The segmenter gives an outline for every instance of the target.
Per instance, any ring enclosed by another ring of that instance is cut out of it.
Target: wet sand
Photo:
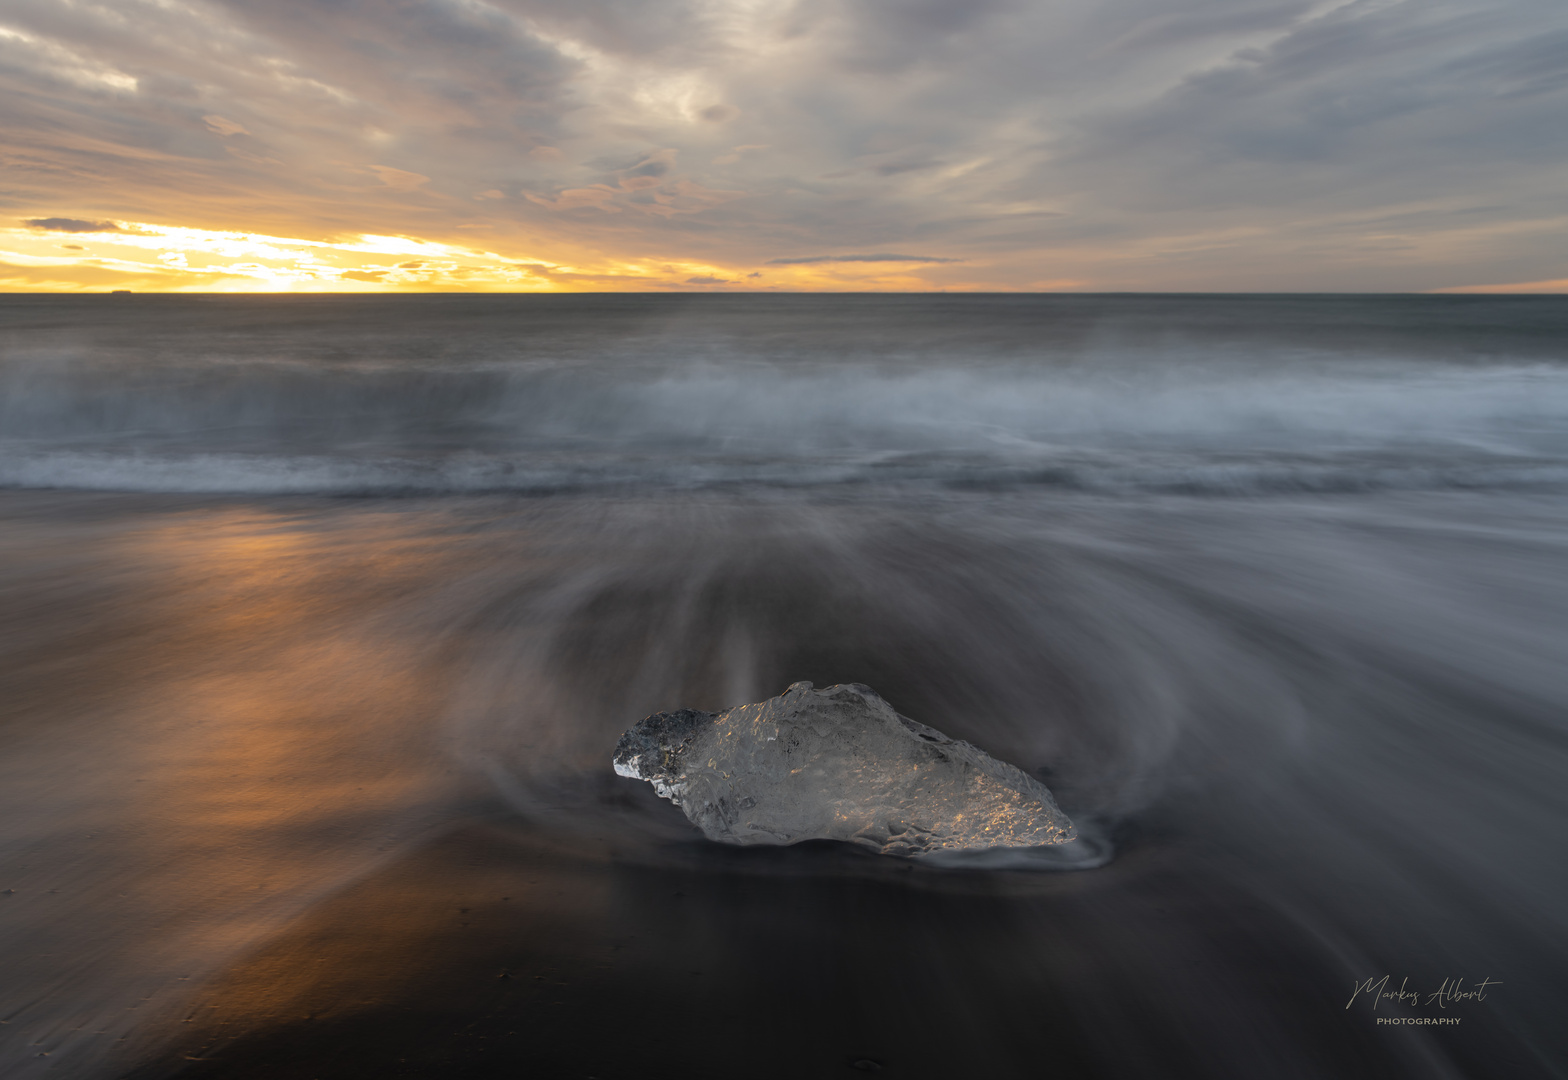
[[[431,500],[251,500],[11,492],[0,498],[0,822],[0,1072],[7,1078],[855,1076],[960,1077],[1541,1079],[1563,1075],[1562,665],[1564,515],[1556,502],[1515,496],[1117,504],[996,494]],[[608,765],[618,733],[652,710],[756,700],[795,680],[868,682],[916,718],[1036,771],[1078,819],[1109,824],[1118,856],[1102,869],[1068,874],[952,873],[823,844],[743,851],[697,841],[681,813]],[[1345,1007],[1356,983],[1388,974],[1432,991],[1445,979],[1502,981],[1488,1000],[1454,1003],[1455,1026],[1389,1027],[1377,1017],[1438,1015],[1437,1007]]]
[[[566,847],[513,820],[468,824],[323,903],[220,978],[197,1000],[175,1044],[126,1080],[273,1080],[390,1077],[849,1077],[1369,1077],[1447,1075],[1452,1067],[1427,1055],[1422,1039],[1338,1006],[1345,995],[1331,955],[1247,898],[1205,877],[1203,853],[1129,835],[1130,847],[1112,868],[1074,875],[952,874],[823,843],[780,850],[730,850],[693,842],[655,863],[619,859],[605,844]],[[1474,1076],[1542,1076],[1504,1031],[1471,1014],[1440,1034],[1447,1057]]]

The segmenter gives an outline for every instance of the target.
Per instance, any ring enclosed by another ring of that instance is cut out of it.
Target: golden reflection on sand
[[[165,840],[178,837],[179,861],[210,879],[205,891],[220,896],[242,890],[307,889],[345,839],[380,852],[402,839],[383,827],[431,786],[432,718],[443,709],[436,671],[397,620],[378,618],[376,611],[430,571],[428,553],[410,549],[389,523],[370,521],[329,528],[241,510],[196,515],[139,537],[145,559],[163,563],[170,589],[186,596],[185,617],[197,623],[184,647],[163,658],[177,674],[161,688],[156,758],[139,792],[140,813]],[[212,945],[247,938],[254,928],[225,919]]]
[[[446,580],[450,552],[422,534],[420,515],[316,507],[300,514],[233,506],[141,514],[110,534],[61,526],[39,541],[53,546],[53,573],[81,582],[79,608],[44,613],[60,627],[52,652],[32,658],[52,676],[27,683],[26,738],[11,748],[3,808],[38,851],[11,884],[24,902],[8,908],[22,941],[10,991],[0,991],[12,1028],[61,1062],[155,1043],[177,1024],[189,993],[226,959],[451,816],[456,773],[442,741],[446,681],[433,634],[410,614],[409,603]],[[92,709],[76,687],[97,686]]]

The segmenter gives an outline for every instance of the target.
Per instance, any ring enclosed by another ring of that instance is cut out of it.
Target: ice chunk
[[[650,781],[659,795],[677,804],[710,839],[739,844],[787,844],[821,838],[849,841],[889,854],[907,855],[1062,844],[1075,839],[1074,827],[1043,784],[972,746],[903,717],[866,685],[845,683],[817,691],[810,682],[796,682],[778,697],[715,714],[687,709],[650,716],[624,733],[612,758],[618,775]]]

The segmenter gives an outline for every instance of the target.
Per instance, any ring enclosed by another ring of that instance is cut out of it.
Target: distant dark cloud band
[[[769,259],[765,265],[804,265],[838,263],[921,263],[928,264],[959,263],[965,260],[956,258],[888,253],[890,254],[864,254],[824,255]]]
[[[23,224],[37,229],[70,233],[92,233],[121,231],[116,223],[108,221],[95,221],[58,217],[27,219]]]

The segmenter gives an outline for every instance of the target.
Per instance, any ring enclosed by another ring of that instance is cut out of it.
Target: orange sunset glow
[[[1135,2],[892,6],[721,0],[663,5],[655,13],[527,0],[328,5],[299,0],[257,6],[210,0],[137,0],[113,6],[28,0],[0,12],[0,85],[9,106],[0,122],[0,290],[262,292],[745,290],[1565,291],[1560,143],[1540,136],[1564,115],[1516,22],[1423,14],[1416,4],[1291,3],[1219,14],[1151,13]]]

